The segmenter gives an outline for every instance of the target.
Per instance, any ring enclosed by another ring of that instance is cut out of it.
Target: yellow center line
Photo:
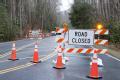
[[[51,54],[46,57],[40,60],[43,61],[47,60],[56,55],[55,53],[53,54]]]
[[[0,74],[4,74],[10,72],[18,70],[29,67],[37,63],[25,63],[27,64],[17,66],[15,67],[10,68],[2,70],[0,70]],[[50,54],[45,57],[44,57],[39,60],[44,61],[45,61],[51,58],[57,54],[54,52]]]
[[[27,63],[27,64],[14,67],[8,69],[2,70],[1,69],[0,74],[8,73],[9,72],[21,69],[34,65],[31,63]]]

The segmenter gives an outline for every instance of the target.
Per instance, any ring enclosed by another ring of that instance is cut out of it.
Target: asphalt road
[[[12,42],[13,41],[9,42],[0,43],[0,53],[3,54],[11,50],[12,46],[11,47],[12,43]],[[22,39],[24,40],[20,40],[16,41],[16,48],[19,48],[25,45],[28,45],[34,42],[34,40],[30,39]]]
[[[85,77],[89,74],[89,70],[90,66],[89,64],[91,60],[90,59],[90,55],[78,54],[65,54],[71,59],[65,64],[66,69],[59,70],[53,68],[54,64],[53,64],[52,60],[56,59],[56,54],[58,53],[54,52],[54,50],[57,45],[55,41],[55,37],[49,37],[38,41],[39,43],[39,52],[40,60],[42,60],[42,62],[37,64],[34,64],[30,62],[32,59],[33,52],[34,48],[34,44],[30,45],[30,46],[23,49],[17,52],[17,57],[20,59],[16,61],[11,61],[7,60],[9,57],[9,55],[4,57],[0,59],[0,80],[93,80]],[[100,68],[99,69],[100,75],[104,78],[101,80],[120,80],[120,75],[119,77],[120,71],[120,61],[115,59],[112,56],[108,55],[99,55],[99,56],[103,61],[104,67]],[[23,40],[23,44],[21,40],[20,42],[22,43],[18,44],[19,45],[22,45],[17,47],[19,48],[24,45],[30,44],[35,41],[25,40]],[[86,49],[86,46],[80,46],[84,48],[85,47]],[[0,46],[2,46],[1,43]],[[69,47],[69,45],[66,46]],[[79,47],[78,45],[77,47]]]

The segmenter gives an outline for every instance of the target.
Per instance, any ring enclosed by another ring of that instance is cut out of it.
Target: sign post
[[[69,30],[68,41],[69,44],[72,45],[94,45],[94,31],[92,30],[84,30],[72,29],[74,30]]]

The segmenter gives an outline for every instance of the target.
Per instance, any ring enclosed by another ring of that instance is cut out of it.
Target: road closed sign
[[[94,31],[92,30],[84,30],[72,29],[74,30],[69,30],[69,34],[68,39],[69,44],[76,45],[93,45],[94,43]]]

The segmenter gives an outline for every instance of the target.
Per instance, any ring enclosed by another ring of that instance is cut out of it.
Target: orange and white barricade
[[[61,29],[56,30],[56,33],[64,33],[64,29],[63,28]]]
[[[106,29],[102,29],[98,30],[95,30],[95,34],[104,35],[108,35],[109,33],[110,32]]]
[[[96,53],[99,54],[108,54],[109,53],[108,49],[96,49]]]
[[[67,32],[67,30],[63,28],[60,29],[60,28],[56,30],[56,33],[63,33]]]
[[[89,48],[66,48],[65,50],[64,48],[64,53],[71,53],[69,54],[80,53],[87,54],[94,53],[94,50],[96,50],[96,53],[99,54],[108,54],[108,50],[106,49],[101,49]]]
[[[108,40],[96,39],[94,40],[94,44],[99,45],[104,45],[104,46],[108,45]],[[58,39],[57,37],[55,41],[58,43],[65,43],[69,42],[62,37],[59,37]]]
[[[56,37],[55,41],[59,44],[58,45],[56,49],[57,53],[58,53],[57,60],[55,61],[57,61],[55,66],[54,67],[54,68],[59,69],[65,69],[65,68],[62,61],[63,61],[63,54],[64,48],[62,47],[63,45],[64,40],[65,42],[64,35],[63,35],[66,31],[67,30],[63,29],[56,28],[56,33],[60,33],[61,35],[56,36]]]
[[[104,45],[104,46],[108,45],[108,40],[96,39],[95,38],[94,43],[97,45]]]
[[[93,53],[93,50],[95,49],[89,48],[66,48],[65,50],[64,48],[64,53],[84,53],[88,54]]]
[[[42,33],[39,33],[38,38],[38,39],[42,39]]]

